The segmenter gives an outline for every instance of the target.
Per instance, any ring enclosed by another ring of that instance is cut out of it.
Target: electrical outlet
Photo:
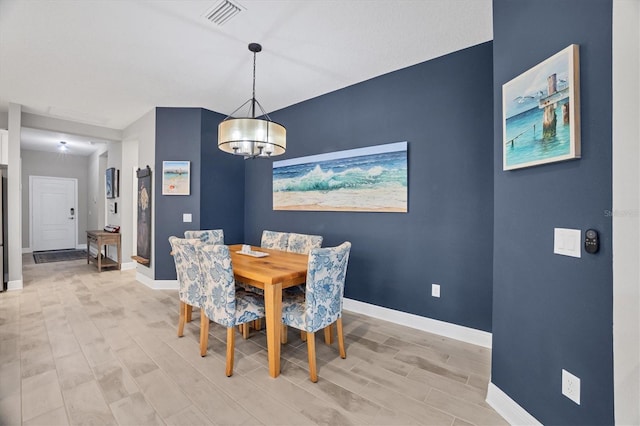
[[[438,284],[432,284],[431,295],[438,298],[440,297],[440,285]]]
[[[562,369],[562,394],[567,397],[573,401],[580,406],[580,379],[566,370]]]

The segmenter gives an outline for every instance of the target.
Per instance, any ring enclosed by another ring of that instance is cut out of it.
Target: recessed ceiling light
[[[67,150],[70,149],[66,146],[67,142],[65,141],[61,141],[60,140],[58,149],[63,152],[69,151]]]

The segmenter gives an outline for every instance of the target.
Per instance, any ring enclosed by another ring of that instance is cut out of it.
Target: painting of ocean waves
[[[407,212],[407,142],[395,143],[273,162],[273,200],[274,210],[363,211]]]

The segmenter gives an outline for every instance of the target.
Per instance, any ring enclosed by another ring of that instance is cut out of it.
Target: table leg
[[[265,313],[267,340],[268,352],[269,372],[271,377],[277,377],[280,373],[280,343],[281,327],[282,323],[281,319],[282,311],[282,283],[278,283],[273,285],[265,284],[264,289],[265,309]]]

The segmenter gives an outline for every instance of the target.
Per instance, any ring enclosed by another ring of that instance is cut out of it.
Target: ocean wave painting
[[[273,210],[354,211],[397,212],[407,212],[408,187],[407,182],[407,141],[388,144],[273,162]]]

